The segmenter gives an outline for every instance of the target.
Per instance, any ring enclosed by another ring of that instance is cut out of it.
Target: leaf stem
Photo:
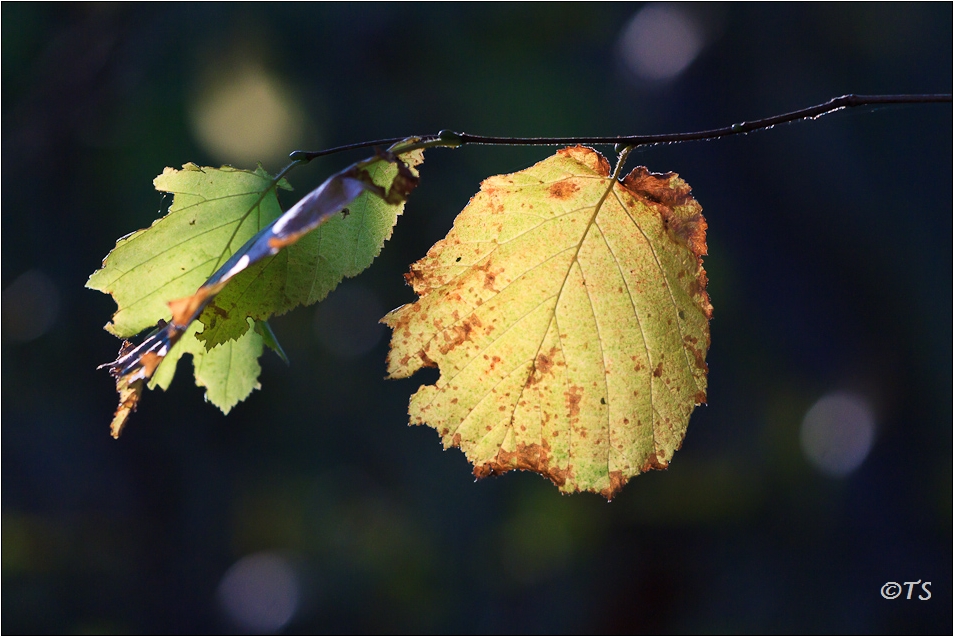
[[[618,154],[617,162],[612,175],[612,180],[618,180],[623,170],[626,161],[631,153],[635,148],[634,146],[626,146],[621,148]]]
[[[444,130],[437,134],[419,136],[419,142],[413,147],[449,147],[454,148],[469,144],[523,146],[546,145],[576,145],[580,144],[601,145],[615,144],[636,147],[716,139],[768,129],[781,124],[819,117],[848,108],[885,104],[952,103],[952,94],[855,95],[847,94],[817,105],[766,118],[735,123],[724,127],[694,132],[606,137],[500,137],[475,135]],[[294,160],[304,163],[318,157],[348,150],[393,144],[407,138],[401,137],[349,144],[318,151],[295,151],[289,155]]]

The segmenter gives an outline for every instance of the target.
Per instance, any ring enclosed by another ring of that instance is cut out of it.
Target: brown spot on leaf
[[[562,180],[551,184],[548,190],[550,197],[561,200],[569,199],[572,195],[580,189],[576,183],[568,180]]]
[[[578,418],[580,411],[580,404],[583,395],[583,391],[581,387],[573,385],[565,393],[566,402],[570,419]]]
[[[540,372],[541,375],[548,373],[552,370],[553,364],[553,359],[551,358],[553,351],[551,349],[551,355],[541,354],[538,355],[535,362],[535,369]]]
[[[688,335],[684,337],[684,346],[687,351],[693,355],[696,367],[708,373],[708,368],[705,359],[705,352],[701,349],[697,348],[694,344],[698,343],[698,339]]]
[[[535,360],[529,377],[527,383],[528,386],[540,382],[543,376],[552,372],[554,365],[558,364],[556,360],[556,354],[558,349],[552,346],[547,354],[538,354]]]
[[[489,260],[479,266],[475,266],[473,270],[484,272],[484,277],[483,288],[496,293],[500,291],[495,288],[496,279],[504,270],[503,268],[493,269],[493,262]],[[473,292],[472,288],[468,291]]]
[[[459,324],[454,326],[448,330],[445,330],[443,334],[446,343],[438,348],[441,354],[446,354],[463,343],[470,340],[475,327],[481,327],[482,323],[477,315],[473,315]]]
[[[653,372],[653,376],[658,378],[662,376],[663,364],[661,360],[657,365]]]

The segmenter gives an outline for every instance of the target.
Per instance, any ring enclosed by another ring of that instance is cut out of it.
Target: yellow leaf
[[[405,275],[420,299],[388,314],[383,320],[394,330],[388,362],[390,377],[407,377],[424,366],[440,366],[441,376],[435,385],[423,386],[410,398],[410,424],[428,424],[440,432],[445,448],[460,446],[480,477],[516,469],[536,471],[552,480],[563,492],[596,491],[611,499],[632,476],[653,468],[665,468],[683,439],[690,414],[705,399],[710,308],[701,256],[706,254],[704,217],[688,186],[676,174],[652,174],[640,166],[622,181],[611,178],[607,161],[591,148],[568,148],[522,172],[489,178],[456,220],[453,230]]]

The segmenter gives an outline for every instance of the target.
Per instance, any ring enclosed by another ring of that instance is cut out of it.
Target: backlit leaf
[[[248,171],[230,167],[212,168],[187,164],[180,170],[167,168],[154,181],[155,189],[175,195],[167,213],[147,228],[123,237],[103,262],[103,267],[90,277],[87,287],[112,295],[119,307],[106,329],[118,337],[129,337],[155,325],[159,319],[170,319],[169,301],[193,294],[219,266],[252,237],[282,213],[271,177],[264,170]],[[279,186],[290,189],[284,180]]]
[[[336,215],[286,249],[239,274],[202,313],[200,320],[207,326],[198,337],[210,347],[242,334],[247,328],[246,317],[263,320],[274,314],[282,314],[299,305],[310,305],[323,299],[346,277],[353,277],[365,270],[379,254],[404,208],[404,199],[389,203],[376,194],[366,190],[347,206],[346,214]],[[398,175],[398,166],[381,160],[367,169],[374,183],[389,189]],[[408,166],[415,167],[423,161],[423,151],[417,151],[400,157]]]
[[[175,193],[169,214],[146,229],[123,238],[86,285],[113,295],[119,307],[107,329],[118,335],[129,336],[159,321],[159,325],[136,346],[125,342],[118,358],[105,366],[117,380],[121,403],[111,428],[116,437],[141,397],[142,381],[153,379],[148,386],[169,387],[178,360],[184,352],[193,354],[196,383],[207,388],[206,397],[226,413],[256,387],[263,341],[286,358],[264,319],[300,304],[314,303],[333,289],[344,276],[354,276],[367,267],[379,253],[418,178],[412,167],[422,161],[421,150],[400,157],[382,151],[335,174],[282,215],[274,192],[279,183],[262,171],[202,168],[189,164],[180,171],[168,169],[155,181],[158,189]],[[327,221],[332,223],[329,232],[312,232]]]
[[[611,178],[606,160],[590,148],[568,148],[522,172],[490,178],[458,217],[451,232],[413,266],[407,278],[421,299],[387,314],[384,320],[394,331],[387,368],[392,377],[407,377],[423,366],[439,366],[441,374],[435,385],[423,386],[411,398],[409,411],[411,424],[428,424],[438,431],[445,447],[461,447],[479,477],[519,469],[541,472],[564,491],[596,491],[610,499],[633,476],[652,468],[665,468],[682,442],[691,411],[705,401],[710,308],[701,256],[706,255],[705,222],[688,186],[675,174],[658,175],[638,167],[621,182]]]
[[[258,377],[261,371],[258,360],[263,350],[263,336],[256,330],[248,330],[239,338],[221,344],[207,351],[197,337],[203,326],[196,320],[164,359],[149,382],[149,388],[160,387],[164,390],[168,388],[172,380],[178,360],[185,354],[192,354],[194,374],[198,386],[206,388],[206,399],[219,407],[226,415],[239,402],[245,399],[254,390],[260,388]]]
[[[158,191],[174,193],[168,213],[149,227],[122,238],[104,261],[103,267],[90,277],[87,287],[111,294],[119,307],[106,329],[117,336],[128,337],[171,317],[168,301],[194,293],[216,269],[258,232],[281,214],[273,180],[264,170],[248,171],[230,167],[212,168],[186,164],[180,171],[168,167],[153,182]],[[256,334],[208,352],[194,334],[202,325],[197,325],[175,344],[167,358],[159,349],[148,352],[142,369],[130,374],[115,374],[121,402],[111,425],[112,436],[117,438],[140,399],[144,384],[155,374],[148,386],[167,388],[173,377],[178,359],[185,352],[192,353],[197,385],[207,387],[207,398],[226,413],[256,387],[259,369],[257,359],[261,352],[261,337]],[[138,348],[126,343],[120,353],[119,361]],[[276,186],[291,189],[283,180]],[[159,329],[159,337],[169,331]]]

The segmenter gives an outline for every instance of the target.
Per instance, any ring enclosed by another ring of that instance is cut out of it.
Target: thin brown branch
[[[760,119],[735,123],[725,127],[695,132],[607,137],[500,137],[476,135],[445,130],[435,135],[419,136],[420,146],[437,147],[457,147],[469,144],[522,146],[531,145],[575,145],[579,144],[600,145],[616,144],[635,147],[716,139],[770,128],[782,124],[807,119],[814,119],[841,110],[854,107],[891,104],[952,103],[952,94],[864,95],[849,94],[834,98],[824,103],[787,113]],[[304,163],[314,158],[353,149],[387,146],[406,138],[393,138],[345,145],[318,151],[295,151],[289,156],[294,160]]]

